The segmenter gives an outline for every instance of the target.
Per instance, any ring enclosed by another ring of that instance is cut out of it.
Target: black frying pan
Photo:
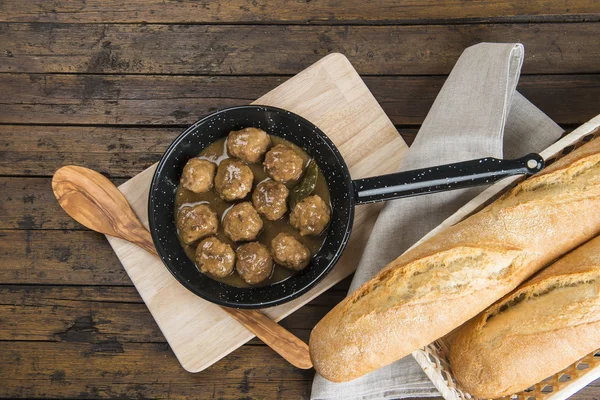
[[[238,308],[264,308],[284,303],[297,297],[311,289],[332,269],[345,247],[350,236],[353,222],[355,205],[488,184],[511,175],[537,173],[544,165],[542,157],[534,153],[516,160],[505,160],[487,158],[363,179],[352,180],[347,166],[337,148],[321,130],[300,116],[278,108],[262,106],[240,106],[219,111],[204,118],[187,129],[174,140],[162,157],[152,180],[148,206],[150,230],[159,255],[170,272],[188,289],[202,298],[220,305]],[[188,258],[178,240],[174,212],[175,194],[184,164],[207,146],[232,131],[251,126],[261,128],[270,134],[282,137],[303,148],[317,163],[326,178],[330,193],[332,209],[332,216],[323,246],[307,268],[284,281],[266,287],[237,288],[216,281],[202,274]]]

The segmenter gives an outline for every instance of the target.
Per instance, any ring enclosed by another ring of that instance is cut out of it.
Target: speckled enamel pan
[[[335,265],[346,245],[351,233],[355,205],[487,184],[513,174],[532,174],[543,168],[543,159],[535,153],[517,160],[502,160],[488,158],[352,181],[347,166],[338,150],[328,137],[317,127],[302,117],[282,109],[264,106],[239,106],[216,112],[198,121],[177,137],[165,152],[158,165],[151,184],[148,207],[150,231],[158,253],[165,265],[178,281],[195,294],[213,303],[234,308],[265,308],[285,303],[305,293],[317,284]],[[316,161],[326,178],[330,193],[332,209],[332,216],[323,246],[306,269],[281,282],[263,287],[239,288],[220,283],[202,274],[188,258],[178,240],[174,212],[175,194],[182,170],[187,161],[219,138],[227,136],[229,132],[250,126],[261,128],[270,134],[282,137],[303,148]]]

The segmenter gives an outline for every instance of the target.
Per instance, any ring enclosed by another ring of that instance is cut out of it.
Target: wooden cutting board
[[[407,146],[360,77],[346,58],[340,54],[330,54],[252,103],[283,108],[303,116],[325,132],[337,146],[347,163],[354,179],[395,172]],[[202,371],[255,336],[219,307],[194,295],[176,281],[158,258],[131,244],[117,238],[107,237],[110,243],[184,369],[190,372]],[[342,257],[330,274],[318,285],[306,294],[291,302],[264,311],[275,320],[282,319],[352,273],[356,267],[380,209],[380,205],[364,205],[357,208],[352,236]],[[156,164],[136,176],[119,187],[142,222],[148,227],[147,202],[150,184]]]

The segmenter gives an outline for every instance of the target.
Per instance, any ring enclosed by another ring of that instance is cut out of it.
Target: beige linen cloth
[[[532,152],[539,152],[559,138],[563,130],[516,90],[524,55],[524,47],[520,44],[482,43],[466,49],[457,62],[430,110],[415,140],[401,164],[400,170],[408,170],[490,156],[501,158],[516,158]],[[483,188],[472,188],[396,200],[386,204],[379,216],[350,287],[350,292],[355,290],[422,237],[483,190]],[[440,396],[412,356],[409,356],[394,363],[348,383],[332,383],[317,375],[314,379],[311,396],[312,400],[387,399]]]

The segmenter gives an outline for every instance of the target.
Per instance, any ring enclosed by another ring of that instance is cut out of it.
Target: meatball
[[[209,161],[196,158],[192,158],[185,165],[181,178],[181,185],[186,189],[196,193],[201,193],[206,192],[212,189],[216,168],[217,168],[215,164]]]
[[[279,182],[284,183],[298,180],[302,174],[304,161],[291,147],[279,144],[266,153],[264,165],[270,177]]]
[[[255,239],[263,228],[263,224],[262,220],[250,202],[244,202],[235,205],[228,211],[223,220],[224,233],[233,241],[250,241]]]
[[[209,237],[211,238],[204,239],[198,246],[196,250],[196,264],[201,272],[209,274],[216,277],[224,277],[230,275],[234,269],[235,259],[235,254],[230,245],[222,242],[215,237]]]
[[[267,180],[258,184],[253,193],[252,198],[255,209],[269,220],[273,221],[282,217],[287,212],[287,204],[286,202],[289,191],[286,186],[273,180]]]
[[[271,144],[269,135],[264,131],[260,129],[251,127],[236,131],[230,132],[227,142],[227,148],[229,155],[236,157],[248,163],[255,163],[259,162]]]
[[[300,241],[290,234],[284,233],[279,233],[271,242],[272,255],[275,262],[289,269],[297,271],[304,269],[309,263],[311,256],[310,252],[307,247],[303,245]]]
[[[290,224],[295,228],[299,230],[302,236],[309,235],[319,235],[325,228],[329,222],[331,213],[330,209],[323,199],[317,195],[313,195],[304,199],[296,204],[290,215]]]
[[[208,206],[203,204],[192,206],[187,206],[180,209],[177,214],[177,225],[181,239],[185,244],[190,244],[198,240],[217,233],[218,223],[217,214]]]
[[[271,276],[273,269],[273,262],[268,250],[265,246],[257,242],[250,242],[239,247],[236,251],[237,258],[236,265],[236,270],[242,279],[249,284],[257,284],[267,279]]]
[[[239,161],[231,159],[226,159],[221,162],[217,170],[215,181],[215,187],[217,192],[222,199],[226,201],[232,201],[238,199],[243,199],[251,190],[254,177],[250,168],[245,164]]]

